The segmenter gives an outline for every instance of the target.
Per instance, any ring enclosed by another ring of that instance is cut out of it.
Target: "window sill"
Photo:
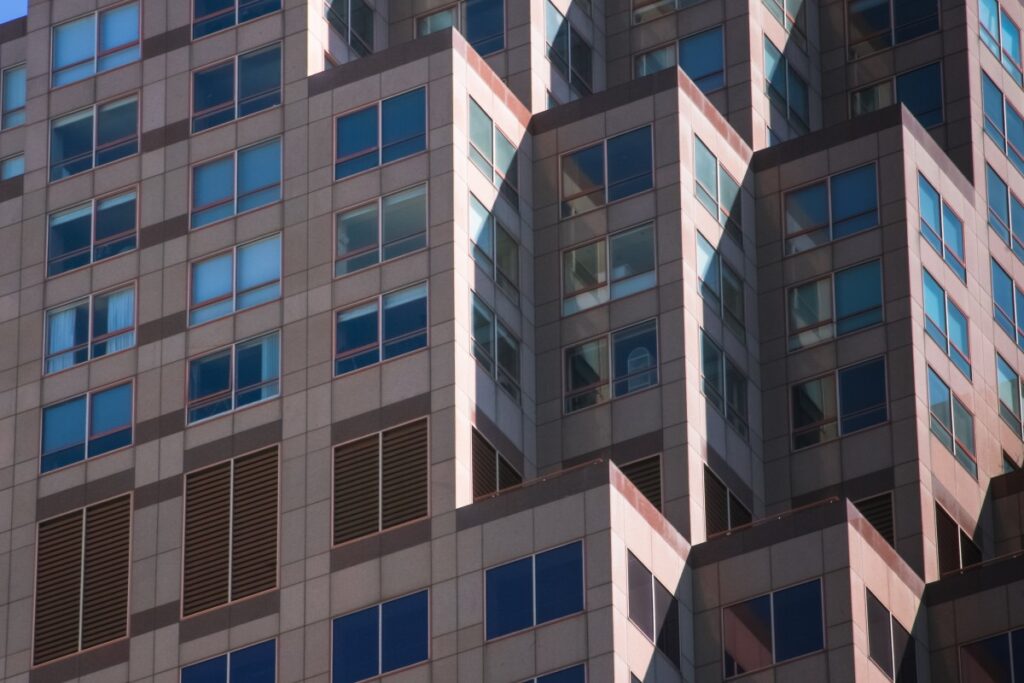
[[[279,303],[284,299],[280,295],[272,299],[253,306],[234,310],[230,313],[195,324],[187,323],[186,330],[190,332],[211,324],[235,318],[239,315],[262,308],[269,305]],[[188,321],[190,313],[194,310],[190,308],[186,312],[186,321]],[[281,279],[277,281],[279,288],[281,285]]]
[[[651,187],[634,194],[611,201],[607,201],[603,204],[568,216],[562,216],[560,210],[557,222],[560,223],[571,221],[595,212],[630,200],[648,193],[654,193],[658,189],[655,185]],[[638,225],[642,225],[647,222],[655,220],[653,216],[635,223]],[[557,202],[560,206],[563,200],[560,196]]]
[[[366,174],[396,165],[405,161],[429,154],[430,150],[429,145],[429,128],[426,134],[428,138],[427,142],[428,146],[424,149],[409,155],[359,171],[355,173],[338,178],[335,169],[332,168],[332,185],[338,183],[362,176]],[[430,178],[422,178],[412,183],[409,187],[411,187]],[[335,128],[337,127],[337,121],[340,116],[344,116],[344,114],[334,116]],[[331,163],[331,167],[336,167],[338,161],[336,157]],[[398,95],[405,94],[400,92]]]
[[[199,226],[192,225],[192,218],[195,212],[190,209],[189,214],[189,233],[201,230],[252,214],[258,211],[277,205],[283,205],[284,201],[283,196],[283,180],[281,184],[282,194],[282,198],[266,204],[246,210],[242,212],[236,213],[230,215],[212,222]]]
[[[66,471],[77,466],[91,462],[100,460],[132,448],[135,446],[134,437],[135,439],[135,430],[134,417],[133,415],[132,432],[132,442],[107,452],[92,456],[88,456],[82,460],[49,470],[43,472],[40,468],[39,477],[45,477],[54,473]],[[40,465],[44,456],[40,453]]]
[[[421,352],[430,351],[429,327],[429,323],[427,331],[428,337],[427,344],[423,347],[386,359],[350,371],[342,374],[332,374],[332,381],[349,377],[377,368],[414,355]],[[332,358],[330,362],[333,366],[336,360]]]
[[[625,399],[657,389],[661,389],[660,378],[660,363],[658,381],[654,384],[640,389],[617,396],[613,396],[606,400],[576,410],[568,411],[565,410],[565,403],[566,397],[564,393],[560,399],[563,405],[563,417],[574,416],[597,408],[605,405],[609,405],[617,401]],[[610,387],[616,381],[612,379],[608,383]]]
[[[237,117],[214,126],[197,131],[193,131],[194,115],[190,114],[189,121],[189,139],[198,138],[211,131],[215,131],[223,129],[233,124],[251,119],[261,114],[271,111],[283,108],[283,104],[280,103],[266,108]],[[209,65],[213,67],[222,62],[216,62]],[[256,48],[256,50],[261,50],[268,46],[264,46],[260,48]],[[268,44],[273,45],[274,43]]]
[[[219,418],[235,415],[254,407],[263,405],[282,398],[283,394],[280,394],[280,387],[277,395],[269,397],[226,411],[209,416],[193,422],[188,422],[187,415],[189,410],[187,404],[184,408],[186,418],[185,429],[208,423]],[[281,380],[280,376],[276,379],[280,384]]]

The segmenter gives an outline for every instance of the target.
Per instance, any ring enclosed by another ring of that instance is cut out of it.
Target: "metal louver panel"
[[[661,470],[660,455],[631,462],[620,467],[621,470],[634,485],[657,509],[661,510],[662,501],[661,488]]]
[[[723,483],[713,474],[709,468],[705,467],[704,474],[705,504],[706,526],[707,536],[710,537],[716,534],[728,531],[729,527],[728,521],[727,500],[728,495],[727,490]]]
[[[894,528],[892,502],[892,495],[888,492],[880,495],[858,501],[854,504],[861,513],[890,545],[894,547]]]
[[[730,529],[734,529],[738,527],[746,525],[752,522],[752,516],[750,511],[730,492],[729,497],[729,513]]]
[[[183,600],[183,615],[188,615],[224,604],[228,601],[230,544],[230,526],[231,462],[226,462],[186,476]]]
[[[423,419],[413,423],[385,431],[382,436],[382,497],[381,528],[385,529],[428,515],[428,437],[427,420]]]
[[[473,497],[478,498],[498,491],[498,481],[496,467],[496,460],[497,454],[494,448],[474,429],[472,435]]]
[[[79,624],[81,588],[81,564],[83,512],[78,511],[39,523],[34,638],[34,664],[40,664],[77,651],[79,643]]]
[[[82,650],[126,636],[127,628],[130,562],[131,497],[126,495],[88,508],[85,515],[85,530],[82,613]]]
[[[234,465],[232,528],[231,600],[235,600],[274,588],[277,583],[278,474],[278,453],[276,447],[268,450],[236,459]]]
[[[379,531],[380,499],[380,475],[379,436],[375,435],[340,446],[335,450],[334,461],[334,543],[338,544]]]
[[[503,457],[499,455],[498,460],[498,489],[503,490],[521,484],[523,480],[521,474]]]

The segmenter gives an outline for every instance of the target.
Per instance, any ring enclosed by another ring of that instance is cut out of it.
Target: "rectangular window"
[[[335,181],[421,152],[426,149],[426,88],[422,87],[384,100],[370,106],[338,117],[336,121],[336,140]]]
[[[257,18],[281,10],[281,0],[193,0],[193,15],[192,38],[196,39]]]
[[[473,496],[477,499],[520,485],[523,480],[522,476],[512,464],[484,437],[474,428],[472,432],[473,480]]]
[[[676,66],[675,51],[675,45],[670,44],[637,55],[634,60],[634,77],[639,78],[669,68],[673,68]]]
[[[1022,436],[1022,416],[1021,407],[1022,387],[1018,375],[1011,366],[997,352],[996,356],[997,364],[997,390],[999,401],[999,410],[1001,418],[1011,427],[1018,436]]]
[[[680,632],[678,603],[672,594],[632,552],[628,552],[628,618],[677,668],[680,664],[680,651],[679,642]]]
[[[43,408],[42,415],[41,472],[45,473],[63,467],[131,445],[133,438],[133,386],[131,382],[78,396]]]
[[[964,223],[949,206],[942,200],[938,193],[923,175],[919,173],[919,198],[920,228],[922,236],[942,258],[962,282],[966,282],[966,261],[964,239]]]
[[[821,579],[815,580],[771,593],[723,608],[723,649],[724,677],[729,678],[762,669],[824,649],[822,590]]]
[[[185,474],[183,571],[182,588],[182,616],[187,617],[277,588],[279,459],[277,448],[273,448],[242,456]]]
[[[831,276],[790,288],[787,296],[789,336],[789,349],[792,351],[825,341],[835,336],[841,336],[882,323],[883,315],[881,260],[875,260],[837,272]]]
[[[855,116],[882,108],[896,102],[904,104],[926,129],[940,124],[944,122],[942,76],[941,63],[937,62],[917,69],[899,74],[893,79],[871,85],[851,93],[851,113]]]
[[[835,375],[830,374],[797,384],[792,387],[791,398],[793,429],[793,449],[798,450],[883,423],[888,420],[885,357],[875,359],[840,369]]]
[[[335,376],[340,375],[427,347],[428,302],[426,282],[408,288],[385,294],[373,300],[339,311],[336,316],[336,337]]]
[[[24,156],[20,154],[0,159],[0,181],[14,178],[23,175],[25,170],[24,161]]]
[[[464,0],[462,4],[462,31],[466,39],[475,50],[482,56],[490,55],[505,48],[505,5],[504,0]]]
[[[337,446],[334,451],[333,542],[337,545],[386,530],[426,516],[428,512],[429,467],[428,424],[425,418]]]
[[[739,184],[733,179],[719,163],[717,158],[699,137],[695,137],[694,160],[695,186],[695,194],[700,202],[718,221],[728,234],[742,247],[742,202]]]
[[[1002,92],[983,70],[982,73],[982,87],[984,114],[984,131],[999,147],[1018,171],[1024,174],[1024,118],[1010,102],[1005,99]]]
[[[709,467],[704,466],[704,482],[706,525],[706,533],[708,538],[751,523],[753,518],[750,512],[712,471]]]
[[[745,299],[744,284],[741,276],[722,259],[720,254],[698,231],[697,236],[697,259],[699,290],[702,296],[740,340],[745,343]]]
[[[610,299],[619,299],[654,287],[656,283],[654,224],[647,224],[615,233],[604,239],[563,252],[563,315],[569,315],[605,303]]]
[[[518,304],[519,298],[519,245],[510,233],[474,195],[469,194],[469,224],[473,258],[489,276],[493,278],[501,290]]]
[[[765,35],[764,41],[765,81],[765,92],[798,132],[807,132],[809,128],[809,92],[806,80],[798,74],[786,58]]]
[[[806,44],[807,22],[804,0],[763,0],[763,4],[781,25],[795,36],[797,44],[804,50]]]
[[[45,374],[54,373],[97,358],[133,347],[135,343],[135,287],[130,287],[91,296],[46,312],[46,343]]]
[[[574,99],[590,94],[592,90],[592,48],[577,30],[555,6],[551,1],[547,0],[545,18],[547,57],[554,69],[564,77],[568,83]]]
[[[784,200],[786,229],[786,254],[790,255],[818,247],[830,241],[858,233],[879,226],[878,186],[875,163],[829,177],[825,180],[786,193]]]
[[[123,495],[38,523],[34,614],[33,665],[39,665],[107,643],[127,637],[131,557],[130,547],[132,495]]]
[[[281,44],[276,44],[239,55],[225,62],[194,72],[192,78],[192,132],[195,133],[281,104]]]
[[[455,5],[418,17],[416,21],[416,37],[420,37],[444,30],[450,28],[454,28],[458,29],[460,25],[460,9],[459,5]]]
[[[191,360],[188,364],[188,423],[192,423],[279,396],[280,390],[280,332],[273,333],[238,343]]]
[[[492,119],[474,99],[469,98],[469,157],[475,166],[500,189],[501,195],[507,199],[514,209],[518,211],[518,163],[517,150],[509,138],[502,133],[494,124]]]
[[[654,20],[663,16],[673,14],[678,7],[679,0],[633,0],[632,5],[632,24],[638,24]],[[691,4],[692,0],[683,0],[687,4]]]
[[[722,349],[702,330],[701,339],[701,358],[702,390],[708,402],[725,415],[727,421],[743,438],[747,437],[748,428],[747,403],[747,378],[725,354]]]
[[[974,418],[961,401],[951,391],[948,385],[929,367],[928,372],[928,393],[931,431],[943,445],[972,476],[977,478],[977,465],[975,457],[974,430]]]
[[[274,683],[276,679],[276,640],[270,640],[181,668],[180,683]]]
[[[724,29],[721,25],[713,28],[681,39],[678,44],[679,56],[679,65],[684,71],[704,93],[709,93],[724,87],[726,83]]]
[[[854,60],[939,30],[939,10],[937,0],[851,0],[848,4],[848,37],[849,59]]]
[[[9,68],[0,72],[0,130],[4,130],[24,124],[26,120],[26,78],[27,68],[23,63],[22,65]]]
[[[473,293],[472,320],[473,354],[477,361],[510,395],[515,401],[519,402],[519,343],[502,322],[496,318],[492,310]]]
[[[138,97],[132,97],[99,105],[53,120],[51,124],[50,141],[50,181],[56,181],[135,154],[139,152],[138,119]]]
[[[580,540],[502,565],[489,568],[485,571],[486,639],[490,640],[584,611],[583,545]]]
[[[992,283],[993,313],[997,325],[1024,350],[1024,322],[1021,318],[1024,314],[1024,293],[1015,284],[1007,273],[993,257],[991,261]]]
[[[335,276],[342,276],[425,248],[427,244],[427,184],[424,183],[386,196],[336,215],[336,237]]]
[[[888,678],[898,683],[917,683],[916,646],[911,636],[880,601],[868,589],[866,593],[867,601],[867,624],[869,651],[869,656]]]
[[[936,544],[940,575],[956,572],[962,569],[982,562],[982,551],[952,517],[937,504],[935,508]]]
[[[565,349],[565,412],[569,413],[605,402],[613,396],[620,397],[656,385],[658,380],[657,320],[650,320]]]
[[[364,0],[324,0],[324,15],[330,26],[334,28],[357,56],[365,56],[373,53],[374,41],[374,15],[372,6]]]
[[[577,665],[540,676],[536,678],[528,679],[523,683],[586,683],[586,669],[585,664],[577,664]]]
[[[1011,250],[1019,260],[1024,261],[1024,205],[1017,195],[1009,190],[1007,185],[999,175],[986,163],[986,188],[988,211],[988,225]]]
[[[189,325],[196,325],[277,299],[281,293],[281,234],[245,244],[191,264],[189,311]]]
[[[282,196],[281,137],[240,149],[231,154],[192,167],[192,194],[191,225],[193,229],[205,226],[260,207],[280,201]]]
[[[968,321],[961,309],[950,299],[945,291],[926,269],[923,273],[924,292],[925,331],[946,353],[961,372],[970,380],[972,376],[968,327]]]
[[[52,87],[59,87],[139,60],[141,55],[139,2],[130,2],[59,24],[53,28],[52,35],[51,73]]]
[[[561,156],[561,218],[568,218],[615,201],[652,189],[653,185],[653,154],[651,125],[607,139],[600,143]]]
[[[960,680],[964,683],[1020,683],[1024,669],[1024,628],[1004,633],[964,645],[960,647]]]
[[[52,214],[48,217],[47,244],[47,276],[55,276],[135,249],[137,245],[137,194],[135,190],[94,200],[88,203]]]
[[[424,590],[333,619],[332,625],[331,683],[354,683],[427,661],[429,657],[430,631],[430,615],[428,591]]]
[[[998,0],[979,0],[978,6],[979,24],[979,36],[982,42],[1002,64],[1004,68],[1018,85],[1024,84],[1024,65],[1022,65],[1021,36],[1020,28],[999,5]]]

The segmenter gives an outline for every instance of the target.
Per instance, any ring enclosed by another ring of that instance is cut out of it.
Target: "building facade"
[[[31,0],[27,17],[0,25],[0,676],[13,683],[82,681],[227,682],[690,683],[719,681],[1024,683],[1024,66],[1020,3],[962,0]]]

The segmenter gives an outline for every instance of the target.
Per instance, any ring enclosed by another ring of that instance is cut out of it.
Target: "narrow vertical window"
[[[26,119],[25,109],[26,105],[26,75],[27,69],[24,65],[9,68],[0,73],[0,129],[8,129],[24,124]]]

